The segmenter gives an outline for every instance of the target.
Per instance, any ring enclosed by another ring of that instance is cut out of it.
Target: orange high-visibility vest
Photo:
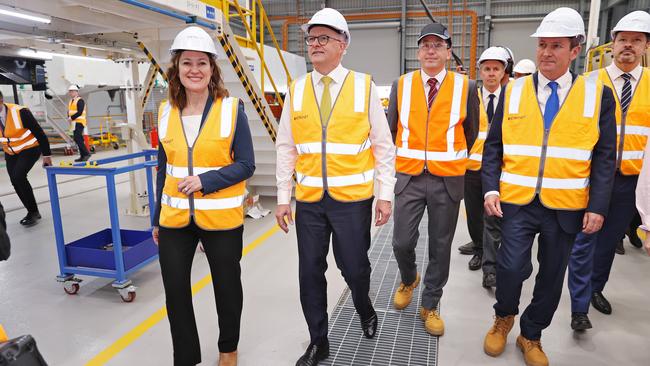
[[[38,146],[40,145],[37,140],[30,130],[24,127],[19,111],[26,107],[19,105],[8,103],[4,103],[7,109],[6,117],[6,121],[4,121],[5,128],[0,137],[4,152],[10,155],[14,155],[19,153],[24,150]]]
[[[371,150],[369,112],[369,104],[371,81],[370,75],[349,71],[339,93],[332,107],[331,115],[327,121],[321,121],[319,106],[314,91],[311,73],[293,82],[290,88],[291,102],[291,128],[298,155],[295,169],[297,178],[296,199],[303,202],[315,202],[321,199],[325,189],[334,200],[348,202],[364,200],[373,197],[375,159]]]
[[[548,208],[564,210],[577,210],[586,209],[588,202],[592,152],[600,136],[599,125],[599,116],[603,85],[596,77],[588,77],[578,76],[556,116],[549,130],[545,130],[543,118],[538,102],[532,75],[515,80],[507,86],[502,129],[503,153],[502,174],[500,180],[500,189],[501,201],[518,205],[529,204],[538,193],[542,203]]]
[[[167,102],[162,103],[159,110],[159,137],[167,157],[166,175],[161,202],[160,226],[170,228],[180,228],[188,226],[192,215],[197,226],[206,230],[226,230],[240,227],[244,223],[243,206],[245,195],[245,181],[236,184],[213,193],[204,194],[199,191],[188,196],[178,191],[178,183],[187,176],[195,176],[211,170],[217,170],[234,162],[231,150],[238,113],[238,99],[228,97],[215,100],[192,147],[188,146],[183,129],[180,111]]]
[[[81,98],[77,97],[70,100],[68,108],[68,116],[70,117],[77,113],[78,111],[78,103]],[[76,119],[71,122],[74,123],[79,123],[85,126],[86,126],[87,122],[86,114],[88,107],[86,103],[84,110],[83,110],[81,115]]]
[[[478,135],[471,149],[467,164],[467,170],[477,171],[481,169],[482,163],[482,157],[485,140],[487,136],[489,125],[488,117],[486,111],[483,101],[482,92],[479,88],[478,92],[479,100],[479,130]]]
[[[617,147],[617,167],[623,175],[639,175],[643,162],[644,150],[650,135],[650,69],[643,67],[640,79],[633,93],[626,115],[622,115],[622,112],[619,97],[611,79],[605,68],[598,70],[598,77],[603,83],[611,88],[614,92],[616,103]]]
[[[425,167],[434,175],[443,176],[459,176],[465,173],[467,162],[467,145],[464,133],[463,122],[466,118],[468,87],[468,77],[448,71],[429,111],[420,70],[401,75],[398,83],[397,102],[399,120],[396,141],[397,150],[396,157],[396,170],[404,174],[415,175],[421,174]]]

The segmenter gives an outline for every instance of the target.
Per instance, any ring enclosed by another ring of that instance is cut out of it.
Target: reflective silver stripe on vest
[[[294,95],[290,96],[292,102],[293,110],[297,112],[302,110],[304,91],[307,77],[306,75],[295,81],[294,88]]]
[[[22,134],[20,137],[14,138],[15,137],[10,138],[0,137],[0,142],[9,142],[10,140],[14,141],[21,140],[28,137],[31,133],[31,132],[32,131],[28,130]]]
[[[37,142],[37,138],[33,138],[24,143],[16,146],[12,146],[11,149],[12,150],[16,153],[20,151],[24,148],[36,142]]]
[[[166,169],[166,174],[172,176],[172,177],[181,179],[190,176],[188,167],[182,167],[174,166],[168,163],[167,162]],[[212,170],[216,171],[222,168],[220,167],[193,167],[193,171],[194,175],[202,174]]]
[[[397,151],[397,156],[413,159],[421,160],[436,161],[452,161],[459,160],[467,158],[467,150],[453,151],[444,152],[428,151],[421,150],[398,148]]]
[[[588,150],[571,148],[548,146],[547,149],[546,157],[555,158],[560,158],[585,161],[591,160],[592,151]],[[507,144],[502,146],[504,155],[517,156],[541,157],[541,147],[532,145],[511,145]]]
[[[17,106],[13,106],[8,108],[11,113],[15,128],[18,129],[22,129],[23,127],[20,119],[19,118],[18,111],[23,108],[21,108]]]
[[[487,132],[479,132],[478,135],[477,139],[481,140],[485,140],[487,136]]]
[[[165,139],[168,126],[169,118],[172,108],[170,103],[166,102],[162,110],[162,114],[159,119],[159,127],[158,125],[159,133],[159,138],[160,140]]]
[[[357,155],[371,147],[371,143],[369,139],[367,139],[361,144],[354,144],[332,143],[326,143],[326,150],[328,154],[353,155]],[[322,144],[319,142],[310,143],[298,144],[296,146],[299,155],[308,154],[322,154]]]
[[[584,104],[583,117],[590,118],[594,116],[595,112],[596,102],[596,93],[598,76],[598,72],[593,72],[585,79],[585,99]]]
[[[328,187],[341,187],[362,184],[370,182],[374,179],[374,169],[372,169],[363,173],[343,176],[327,177],[327,183]],[[307,176],[300,173],[296,172],[297,180],[298,184],[309,187],[323,188],[323,181],[322,177],[311,176]]]
[[[650,127],[639,126],[631,125],[626,124],[625,129],[625,135],[635,135],[650,136]],[[617,124],[617,134],[620,135],[621,131],[621,126]]]
[[[521,96],[526,79],[533,76],[527,76],[515,80],[511,91],[508,106],[508,114],[518,114],[519,112]]]
[[[232,124],[233,112],[232,114],[233,103],[235,100],[235,98],[230,97],[226,97],[222,99],[221,112],[221,129],[220,134],[221,132],[221,138],[226,138],[230,136],[232,131]]]
[[[474,153],[469,156],[470,161],[471,160],[472,160],[480,162],[482,161],[482,154],[481,154]]]
[[[215,210],[236,208],[242,206],[244,199],[244,195],[234,197],[214,199],[200,198],[201,199],[194,197],[194,210]],[[172,197],[163,193],[161,200],[161,204],[177,209],[189,210],[190,206],[190,199],[184,198]]]
[[[623,151],[622,154],[622,160],[632,160],[643,159],[644,157],[644,151]]]
[[[402,99],[401,104],[399,108],[399,118],[401,122],[403,130],[401,138],[402,140],[402,147],[408,149],[408,142],[410,133],[408,123],[410,115],[411,98],[412,90],[412,79],[415,72],[410,72],[405,75],[403,81],[402,95]]]
[[[365,79],[366,75],[362,73],[354,72],[354,112],[360,113],[365,111],[365,98],[366,90]]]
[[[448,128],[446,136],[447,142],[447,151],[449,152],[454,151],[455,133],[455,126],[459,123],[462,97],[463,86],[463,76],[457,73],[454,73],[454,87],[452,97],[452,101]]]
[[[543,177],[542,182],[542,188],[553,189],[583,189],[589,186],[589,178],[568,178],[564,179]],[[516,185],[532,188],[536,188],[538,178],[534,177],[502,172],[500,180],[503,182]]]

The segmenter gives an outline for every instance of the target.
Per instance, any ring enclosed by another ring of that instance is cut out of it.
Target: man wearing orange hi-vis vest
[[[539,233],[537,259],[539,263],[532,300],[520,318],[520,333],[515,344],[522,350],[526,365],[548,366],[548,359],[541,346],[542,331],[549,326],[561,298],[564,276],[574,240],[578,233],[592,234],[599,231],[608,212],[615,167],[616,136],[613,93],[598,78],[575,75],[568,70],[571,62],[579,55],[585,36],[583,19],[574,9],[558,8],[545,17],[532,37],[537,38],[537,55],[538,72],[511,82],[506,87],[503,118],[493,121],[485,143],[482,164],[482,175],[486,214],[501,217],[502,241],[497,253],[495,321],[484,340],[484,352],[495,358],[503,352],[519,306],[522,284],[532,273],[531,253],[535,237]]]
[[[644,149],[650,134],[650,70],[640,65],[643,56],[650,45],[650,14],[643,11],[635,11],[621,18],[611,32],[613,40],[613,63],[606,67],[592,72],[585,77],[595,77],[615,91],[616,101],[617,154],[616,169],[611,201],[609,208],[610,215],[606,219],[600,232],[590,235],[580,233],[576,239],[569,264],[569,286],[572,302],[572,320],[571,327],[575,330],[584,330],[592,327],[587,315],[590,301],[594,308],[604,314],[611,314],[612,306],[602,293],[608,280],[615,255],[616,245],[625,233],[636,212],[635,201],[635,190],[643,162]]]
[[[424,26],[418,39],[418,57],[421,69],[402,75],[393,85],[388,112],[389,123],[397,146],[396,168],[397,180],[395,191],[395,224],[393,240],[393,251],[401,274],[401,283],[394,295],[394,307],[400,311],[411,303],[413,292],[420,282],[415,252],[419,236],[418,228],[426,207],[428,213],[428,241],[429,259],[422,281],[424,285],[420,307],[420,315],[428,333],[439,336],[444,333],[444,323],[438,312],[437,307],[449,275],[450,253],[464,188],[464,177],[468,160],[468,150],[478,135],[479,103],[476,84],[463,75],[445,70],[445,64],[451,57],[451,39],[446,28],[437,22]]]
[[[316,13],[302,28],[305,33],[309,56],[314,67],[313,71],[293,81],[285,101],[277,137],[277,169],[278,205],[275,218],[283,231],[288,232],[288,225],[293,223],[291,206],[292,174],[296,174],[296,231],[298,243],[300,299],[311,338],[307,350],[297,361],[296,366],[313,366],[329,356],[327,306],[326,259],[331,238],[336,263],[350,289],[355,307],[361,321],[361,330],[366,338],[374,338],[377,328],[378,318],[369,297],[371,267],[368,257],[373,198],[377,180],[376,226],[385,224],[390,216],[394,185],[395,149],[376,87],[369,75],[345,69],[340,63],[350,43],[350,35],[345,18],[336,9],[324,8]]]

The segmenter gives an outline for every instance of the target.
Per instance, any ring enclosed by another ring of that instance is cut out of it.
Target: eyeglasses
[[[419,49],[428,51],[429,50],[441,51],[441,50],[449,48],[447,47],[449,46],[445,43],[441,42],[433,43],[435,42],[423,42],[419,44]]]
[[[325,46],[331,40],[337,41],[338,42],[342,42],[341,40],[331,37],[327,35],[321,35],[319,36],[309,36],[305,37],[305,41],[307,45],[311,46],[315,44],[316,40],[317,40],[319,45],[321,46]]]

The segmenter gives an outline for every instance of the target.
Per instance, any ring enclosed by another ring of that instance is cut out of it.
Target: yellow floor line
[[[167,316],[166,307],[163,306],[112,344],[98,354],[84,366],[95,366],[104,365],[110,360],[122,351]],[[279,230],[279,226],[275,225],[274,226],[249,244],[243,250],[241,255],[245,256],[260,245]],[[211,275],[209,274],[196,282],[192,287],[192,294],[195,295],[211,283]]]

